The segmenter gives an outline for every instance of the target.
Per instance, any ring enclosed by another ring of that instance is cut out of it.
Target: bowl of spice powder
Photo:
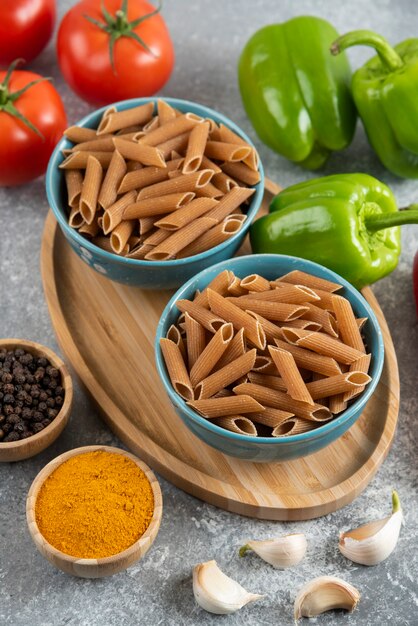
[[[18,461],[34,456],[49,446],[61,433],[68,421],[72,405],[73,393],[72,380],[64,363],[52,350],[35,342],[19,339],[0,339],[0,462]]]
[[[62,454],[45,466],[35,479],[28,494],[26,510],[28,527],[34,543],[43,556],[58,568],[69,574],[86,578],[99,578],[117,573],[136,563],[148,551],[158,532],[162,515],[162,497],[158,481],[148,466],[133,455],[117,448],[97,445],[78,448]]]

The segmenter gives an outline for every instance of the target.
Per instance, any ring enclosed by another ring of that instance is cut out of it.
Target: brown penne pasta
[[[286,350],[277,347],[269,346],[269,351],[277,370],[284,382],[286,387],[286,391],[293,399],[310,404],[314,404],[313,400],[315,399],[309,390],[311,389],[303,380],[292,354]],[[316,396],[320,398],[324,396]]]
[[[332,376],[341,373],[341,370],[336,360],[332,358],[319,355],[308,350],[286,342],[280,339],[275,339],[275,345],[288,351],[293,355],[298,366],[307,370],[328,376]]]
[[[239,187],[235,187],[221,199],[216,207],[208,215],[208,216],[221,222],[244,202],[254,193],[253,189]]]
[[[186,154],[184,160],[182,171],[185,174],[193,173],[201,167],[202,159],[205,151],[205,147],[208,139],[209,131],[209,124],[206,122],[196,125],[190,132]]]
[[[232,178],[250,186],[255,185],[259,183],[261,179],[259,172],[253,170],[243,163],[225,162],[227,163],[222,164],[222,168],[223,172]]]
[[[266,292],[270,291],[270,284],[268,280],[257,274],[252,274],[241,279],[241,286],[245,288],[248,292]]]
[[[175,137],[177,137],[187,131],[191,131],[192,128],[203,121],[202,119],[189,113],[175,118],[153,130],[148,133],[139,140],[139,143],[145,144],[151,146],[157,146]]]
[[[189,376],[179,347],[172,341],[163,337],[160,341],[160,346],[171,382],[176,392],[183,398],[190,401],[193,397],[193,391],[190,382]]]
[[[242,415],[234,415],[232,416],[225,416],[213,419],[213,423],[229,431],[248,436],[257,436],[257,430],[252,421],[246,417]]]
[[[116,228],[122,221],[125,209],[134,201],[135,197],[135,191],[130,191],[125,194],[118,199],[115,203],[107,208],[103,216],[103,230],[104,234],[108,234]]]
[[[228,415],[235,415],[243,413],[259,412],[263,410],[263,407],[252,397],[243,395],[237,396],[233,395],[225,397],[205,399],[196,400],[188,402],[187,404],[203,416],[207,418],[216,418]]]
[[[102,168],[98,160],[94,156],[89,156],[80,197],[80,212],[85,222],[88,224],[92,223],[97,210],[97,203],[103,172]]]
[[[231,162],[235,162],[242,161],[250,155],[251,151],[251,147],[247,145],[242,145],[210,140],[206,142],[205,155],[216,160]]]
[[[355,316],[350,303],[347,299],[340,296],[333,296],[332,301],[333,309],[335,313],[338,326],[339,333],[343,342],[361,352],[365,353],[365,348]]]
[[[185,315],[185,326],[187,345],[188,364],[190,371],[205,348],[206,342],[206,336],[205,329],[199,322],[194,319],[186,312]]]
[[[176,231],[205,214],[217,204],[217,201],[210,198],[197,198],[194,200],[190,201],[180,209],[158,220],[155,224],[156,226],[165,230]],[[163,198],[168,196],[162,196]]]
[[[97,132],[98,136],[104,133],[113,133],[121,129],[135,125],[143,125],[151,119],[155,105],[151,102],[139,106],[121,111],[116,111],[114,108],[108,115],[104,115],[99,125]]]
[[[151,217],[165,215],[187,205],[193,199],[195,194],[192,192],[180,192],[153,198],[149,198],[137,201],[126,207],[123,215],[123,219],[139,219],[147,217]]]
[[[125,247],[135,227],[135,220],[127,220],[122,222],[112,230],[110,241],[112,249],[116,254],[120,254]]]
[[[217,316],[213,312],[188,300],[178,300],[176,303],[177,308],[182,312],[187,313],[195,320],[205,328],[211,332],[215,333],[227,321]]]
[[[208,288],[207,293],[210,309],[216,314],[232,322],[236,330],[244,329],[244,334],[248,340],[254,344],[257,348],[264,349],[266,342],[266,338],[263,330],[260,324],[252,317],[231,303],[231,301]]]
[[[70,154],[65,158],[59,166],[60,169],[86,169],[88,163],[89,157],[95,158],[99,163],[103,169],[107,169],[109,167],[112,156],[112,152],[105,152],[95,151],[87,152],[78,151]]]
[[[114,136],[113,140],[115,148],[125,158],[135,160],[145,165],[165,168],[165,160],[162,154],[157,148],[138,142],[128,141]]]
[[[138,199],[154,198],[163,195],[167,195],[171,193],[175,193],[187,191],[193,191],[203,186],[208,183],[213,175],[212,170],[202,170],[192,174],[182,175],[170,180],[167,180],[142,188],[138,195]]]
[[[232,324],[228,323],[222,326],[213,336],[199,356],[190,370],[190,378],[192,386],[195,387],[198,383],[209,375],[215,367],[230,343],[234,335],[233,327]]]
[[[256,355],[256,349],[253,349],[213,373],[199,382],[196,386],[194,392],[196,399],[204,399],[209,398],[222,389],[227,387],[249,372],[253,367]]]
[[[168,231],[170,236],[165,239],[162,243],[157,246],[144,257],[147,259],[157,261],[166,260],[175,257],[178,252],[214,225],[215,221],[206,217],[201,217],[181,228],[172,234]]]
[[[280,281],[293,284],[302,284],[316,291],[318,289],[328,292],[334,292],[339,290],[343,287],[338,284],[304,272],[299,270],[295,270],[277,279]]]
[[[249,298],[244,300],[232,298],[227,299],[237,307],[246,311],[251,311],[266,318],[265,319],[283,322],[290,321],[302,317],[308,310],[307,306],[288,304],[280,302],[272,302]]]
[[[98,200],[99,205],[105,210],[117,201],[118,189],[127,170],[125,161],[121,154],[116,149],[113,153],[112,158],[102,184],[99,195]]]
[[[312,332],[301,329],[294,329],[283,327],[283,334],[284,338],[287,342],[299,347],[306,348],[318,354],[332,358],[341,363],[349,364],[356,360],[362,356],[361,352],[321,332]]]

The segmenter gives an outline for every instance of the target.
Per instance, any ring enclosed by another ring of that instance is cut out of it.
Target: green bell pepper
[[[268,25],[255,33],[247,43],[240,56],[238,71],[239,84],[244,107],[260,139],[278,153],[308,169],[317,169],[323,165],[332,151],[344,149],[351,141],[354,133],[357,116],[350,91],[351,73],[346,55],[334,59],[329,53],[329,48],[337,33],[331,24],[317,17],[300,16],[281,24]]]
[[[372,46],[378,54],[370,60],[361,68],[354,73],[352,81],[352,91],[355,102],[370,142],[380,160],[387,169],[398,176],[408,178],[418,178],[418,39],[409,39],[392,48],[384,38],[370,31],[362,30],[350,32],[338,38],[331,47],[331,53],[337,54],[349,47],[356,45]]]
[[[269,209],[270,213],[254,222],[249,232],[253,253],[273,253],[297,256],[317,262],[335,271],[359,288],[376,281],[389,273],[396,267],[400,253],[400,224],[418,223],[418,205],[398,211],[395,199],[389,187],[369,175],[356,173],[333,175],[296,184],[280,192],[273,200]]]

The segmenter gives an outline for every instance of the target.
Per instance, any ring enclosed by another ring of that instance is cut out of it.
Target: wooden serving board
[[[196,497],[229,511],[257,518],[277,520],[303,520],[322,516],[351,502],[368,484],[387,455],[395,432],[399,406],[399,379],[395,352],[385,318],[371,290],[367,287],[363,292],[376,314],[382,329],[386,351],[386,359],[381,379],[362,416],[348,432],[328,447],[308,457],[285,463],[260,464],[243,461],[223,455],[202,442],[189,431],[174,411],[159,380],[154,363],[154,335],[159,317],[172,292],[142,290],[114,283],[90,269],[79,259],[66,242],[51,212],[46,219],[42,249],[42,272],[44,289],[53,325],[60,345],[81,380],[96,402],[107,424],[129,448],[169,481]],[[264,200],[264,211],[279,188],[268,180]],[[246,242],[242,251],[250,251]]]

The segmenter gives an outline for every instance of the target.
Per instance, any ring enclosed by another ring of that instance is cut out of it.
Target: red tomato
[[[105,8],[113,20],[106,21],[101,8],[102,4],[101,0],[82,0],[66,14],[59,28],[57,43],[57,54],[62,73],[69,84],[80,97],[95,105],[102,105],[119,100],[142,96],[150,96],[160,89],[166,82],[171,74],[174,62],[174,50],[168,30],[162,17],[158,14],[148,17],[138,25],[129,25],[135,20],[155,11],[156,7],[143,0],[129,0],[127,14],[116,23],[115,12],[123,12],[125,3],[121,0],[104,0]],[[112,32],[115,34],[123,32],[114,42],[114,68],[112,68],[109,46]],[[91,22],[86,16],[108,27],[106,32],[97,25]],[[136,40],[136,35],[148,46],[149,50]]]
[[[21,58],[26,62],[32,61],[42,50],[52,35],[56,14],[55,0],[1,0],[0,34],[0,66],[7,67],[15,58]]]
[[[13,102],[13,93],[21,90],[34,80],[38,80],[43,77],[28,71],[13,71],[6,91],[0,95],[0,186],[14,186],[32,180],[45,172],[51,154],[56,144],[62,136],[67,124],[66,116],[63,104],[59,95],[49,81],[43,81],[29,88]],[[11,113],[5,111],[9,106],[13,107],[37,129],[42,137]],[[0,82],[4,82],[6,72],[0,70]]]

